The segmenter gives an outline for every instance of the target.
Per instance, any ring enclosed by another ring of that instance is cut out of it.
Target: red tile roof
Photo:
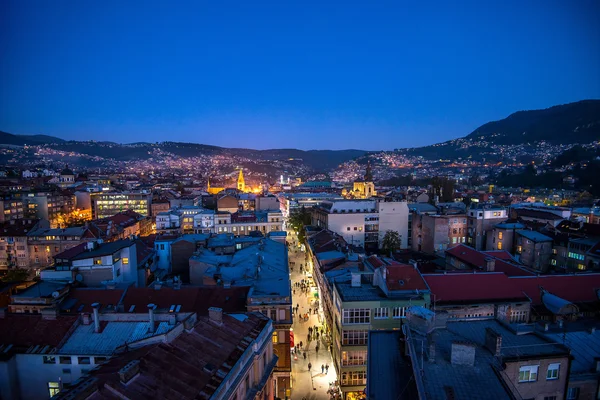
[[[151,345],[124,354],[112,359],[91,374],[97,381],[98,390],[89,399],[115,399],[120,398],[143,399],[206,399],[211,397],[243,353],[269,322],[267,318],[252,312],[244,322],[223,314],[223,324],[219,326],[202,316],[192,332],[184,332],[170,342]],[[136,378],[125,384],[120,383],[118,371],[133,360],[139,360],[140,371]],[[69,393],[65,391],[60,397]]]
[[[489,257],[495,258],[495,272],[502,272],[509,276],[533,276],[533,273],[515,265],[506,262],[495,256],[481,252],[462,244],[459,244],[446,250],[446,254],[454,257],[468,264],[473,267],[479,268],[485,271],[486,263],[485,259]]]
[[[423,275],[431,290],[432,296],[432,300],[439,304],[467,303],[482,302],[493,302],[514,300],[527,301],[527,298],[518,287],[514,285],[510,279],[503,273],[493,272],[495,273],[472,273]]]
[[[386,283],[388,290],[392,291],[399,290],[427,290],[429,289],[423,277],[417,269],[410,265],[394,262],[390,265],[386,266],[387,272]]]
[[[375,255],[373,255],[369,257],[368,256],[367,260],[375,269],[384,265],[385,265],[385,263]]]
[[[509,278],[513,285],[532,299],[532,304],[537,305],[541,304],[540,286],[557,296],[573,303],[586,303],[599,302],[597,290],[600,289],[600,274],[581,274],[577,275],[553,275],[530,277],[517,277]]]
[[[504,250],[494,250],[492,251],[483,251],[484,254],[496,258],[507,261],[515,261],[511,254],[508,251]]]
[[[8,314],[4,318],[0,318],[0,345],[7,345],[11,344],[16,347],[26,348],[37,345],[44,346],[48,345],[56,347],[67,334],[78,318],[74,316],[58,316],[55,320],[43,319],[41,315],[26,315]]]

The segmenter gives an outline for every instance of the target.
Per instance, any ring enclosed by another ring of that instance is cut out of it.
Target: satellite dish
[[[57,299],[60,295],[61,294],[57,291],[55,291],[52,293],[52,297],[55,299]]]
[[[77,274],[75,278],[77,282],[82,282],[83,280],[83,276],[81,274]]]

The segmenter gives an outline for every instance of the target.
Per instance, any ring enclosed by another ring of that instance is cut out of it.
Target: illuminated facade
[[[92,210],[93,218],[96,219],[110,217],[122,211],[131,210],[136,212],[144,216],[150,216],[151,194],[127,192],[124,193],[95,193],[91,195]]]

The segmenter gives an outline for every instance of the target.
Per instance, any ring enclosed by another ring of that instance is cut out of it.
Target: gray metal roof
[[[401,342],[402,334],[400,330],[392,331],[373,330],[369,332],[368,347],[367,380],[367,394],[368,398],[379,400],[395,400],[414,399],[418,397],[414,383],[412,369],[408,362],[402,355],[403,342]]]

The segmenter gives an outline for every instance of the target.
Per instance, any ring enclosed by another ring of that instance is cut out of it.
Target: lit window
[[[52,397],[56,395],[60,392],[60,386],[59,382],[48,382],[48,388],[50,397]]]
[[[43,363],[46,364],[55,364],[56,362],[56,357],[54,356],[43,356]]]
[[[498,250],[502,250],[502,242],[498,242]]]
[[[129,261],[127,257],[123,257],[122,260],[122,264],[129,264]]]
[[[548,366],[547,375],[547,380],[555,380],[559,378],[559,374],[560,364],[558,363],[553,363]]]
[[[498,235],[498,239],[501,240],[503,239],[503,232],[499,232]]]
[[[275,331],[272,336],[272,342],[274,343],[278,343],[278,333],[279,332]]]
[[[532,382],[537,381],[538,369],[539,366],[535,365],[533,366],[526,366],[520,367],[519,372],[519,382]]]

